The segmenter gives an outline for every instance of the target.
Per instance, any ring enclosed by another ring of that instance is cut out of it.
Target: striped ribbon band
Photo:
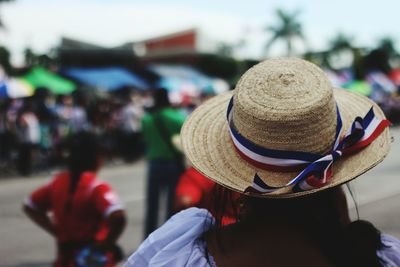
[[[364,118],[357,117],[342,139],[340,138],[343,127],[340,113],[337,107],[337,123],[335,139],[333,143],[331,152],[326,155],[317,154],[305,152],[278,150],[266,148],[253,143],[240,134],[236,129],[232,122],[233,104],[233,98],[231,98],[227,112],[227,118],[229,126],[230,135],[237,153],[246,161],[257,168],[272,171],[286,172],[299,171],[301,172],[285,185],[278,187],[271,186],[262,181],[262,180],[256,172],[253,180],[253,184],[246,189],[245,192],[251,192],[260,194],[273,192],[279,189],[291,186],[295,192],[308,190],[324,186],[329,180],[332,175],[332,164],[344,155],[353,153],[367,146],[381,134],[385,128],[389,126],[390,122],[384,119],[376,118],[372,106]]]

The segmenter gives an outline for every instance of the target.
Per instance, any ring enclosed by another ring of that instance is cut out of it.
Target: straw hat
[[[260,168],[243,159],[236,150],[232,141],[226,114],[229,101],[233,97],[234,106],[231,125],[245,138],[255,145],[274,150],[305,152],[324,155],[331,151],[335,140],[337,121],[337,107],[340,112],[345,134],[356,117],[363,117],[372,107],[377,118],[385,119],[382,110],[372,101],[365,97],[351,93],[342,89],[334,89],[321,69],[309,62],[293,58],[278,58],[264,61],[251,68],[241,78],[234,91],[225,93],[209,100],[196,109],[184,124],[181,133],[182,145],[186,155],[195,168],[208,177],[223,186],[242,193],[252,184],[256,173],[264,183],[276,187],[284,186],[301,171],[273,171]],[[372,168],[382,161],[389,151],[391,138],[387,127],[371,144],[356,153],[342,157],[332,164],[332,175],[328,182],[321,187],[299,192],[294,192],[292,186],[282,188],[271,193],[255,194],[256,196],[281,198],[294,197],[310,194],[348,182]],[[245,192],[251,195],[255,193]]]

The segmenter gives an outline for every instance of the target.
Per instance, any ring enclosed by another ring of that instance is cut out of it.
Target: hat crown
[[[300,59],[290,58],[280,58],[265,61],[254,66],[243,75],[237,85],[234,95],[233,124],[240,134],[252,142],[266,148],[290,151],[300,151],[313,153],[324,154],[331,150],[335,138],[337,121],[336,106],[334,99],[332,86],[323,71],[313,64]]]

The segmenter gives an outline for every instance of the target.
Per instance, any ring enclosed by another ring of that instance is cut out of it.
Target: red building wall
[[[145,42],[146,51],[150,54],[153,52],[183,49],[192,50],[196,49],[196,31],[189,31],[178,35],[174,35],[169,37],[165,37],[154,40],[150,40]]]

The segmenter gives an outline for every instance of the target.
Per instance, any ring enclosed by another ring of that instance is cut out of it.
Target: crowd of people
[[[146,109],[151,107],[152,99],[150,93],[128,93],[121,95],[111,95],[107,97],[90,99],[83,93],[68,95],[54,96],[44,89],[38,89],[33,97],[22,99],[6,99],[0,101],[0,166],[5,173],[16,168],[21,175],[30,175],[34,169],[45,169],[65,162],[65,142],[69,136],[82,131],[91,131],[101,138],[110,158],[120,157],[127,161],[132,161],[140,157],[143,153],[143,144],[140,132],[142,118]]]
[[[109,145],[102,136],[92,129],[86,119],[78,121],[82,127],[74,129],[69,135],[65,136],[64,143],[66,155],[66,168],[55,175],[51,181],[33,191],[28,197],[24,204],[24,211],[32,220],[56,239],[57,249],[57,256],[54,266],[74,266],[89,267],[91,263],[98,264],[92,266],[112,266],[123,258],[123,254],[116,241],[122,233],[125,226],[125,211],[118,197],[113,191],[110,185],[97,179],[97,173],[109,152]],[[127,150],[131,150],[138,146],[139,134],[144,136],[140,139],[146,145],[145,154],[148,164],[145,223],[143,239],[158,227],[160,210],[159,205],[162,193],[166,193],[166,212],[160,212],[167,217],[160,219],[164,221],[175,213],[190,206],[201,206],[200,199],[206,199],[210,197],[214,183],[207,183],[207,191],[203,192],[202,186],[198,187],[197,181],[203,181],[207,179],[192,168],[185,171],[186,166],[179,145],[172,141],[175,137],[179,137],[179,133],[186,118],[186,113],[184,109],[173,107],[170,103],[167,90],[161,88],[154,91],[152,97],[152,105],[147,108],[145,113],[139,113],[133,101],[122,107],[120,112],[125,124],[125,138],[120,136]],[[64,97],[68,107],[74,108],[71,97]],[[82,109],[75,114],[85,114]],[[203,207],[207,207],[207,201],[203,201]],[[79,115],[78,119],[87,117]],[[197,179],[191,179],[194,175]],[[31,111],[32,116],[36,115]]]
[[[379,105],[367,98],[342,89],[334,89],[319,67],[300,59],[280,58],[260,63],[245,73],[233,92],[222,94],[201,105],[187,119],[184,111],[171,107],[166,89],[154,90],[149,106],[142,103],[139,110],[135,98],[118,108],[104,112],[111,119],[102,122],[104,130],[122,120],[126,126],[119,129],[135,140],[123,139],[128,151],[134,150],[136,140],[142,138],[148,165],[145,214],[144,241],[125,263],[124,267],[149,266],[202,266],[206,267],[243,266],[400,266],[400,241],[394,237],[380,233],[372,223],[358,219],[352,222],[342,185],[361,175],[381,162],[388,153],[391,141],[388,121]],[[70,114],[66,138],[67,166],[47,184],[33,191],[24,204],[25,213],[38,225],[56,238],[58,251],[55,266],[114,266],[122,256],[116,244],[125,226],[125,209],[109,184],[97,180],[96,174],[102,163],[102,155],[108,155],[109,144],[103,134],[96,133],[96,120],[90,119],[89,110],[65,95],[55,111],[60,121],[61,114]],[[40,108],[27,101],[16,113],[16,130],[26,134],[29,148],[37,145],[30,141],[41,139],[29,129],[31,124],[40,129]],[[159,202],[162,191],[166,192],[166,222],[158,229]],[[186,169],[182,149],[192,165]],[[107,110],[107,104],[97,103],[98,110]]]
[[[212,193],[212,206],[204,208],[190,208],[178,213],[151,234],[129,258],[123,267],[190,266],[202,267],[283,266],[400,266],[400,240],[380,232],[369,222],[359,219],[351,220],[342,185],[361,175],[382,161],[389,151],[391,140],[388,128],[390,124],[377,104],[365,97],[340,89],[334,89],[318,67],[304,60],[279,58],[267,60],[248,70],[243,76],[232,93],[217,96],[197,108],[186,121],[181,132],[181,143],[187,157],[199,173],[217,182]],[[223,223],[229,211],[235,220]]]

